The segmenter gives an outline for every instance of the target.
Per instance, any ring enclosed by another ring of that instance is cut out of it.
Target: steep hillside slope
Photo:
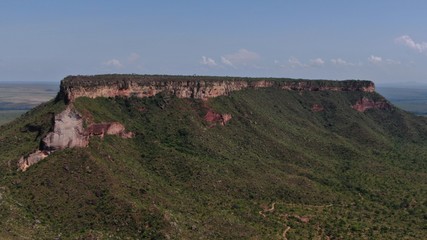
[[[57,99],[38,107],[10,124],[0,127],[0,238],[87,238],[112,239],[119,238],[142,239],[285,239],[421,239],[427,237],[427,123],[425,119],[402,111],[392,106],[381,96],[370,90],[288,89],[269,87],[249,87],[212,98],[183,98],[170,92],[161,91],[149,97],[141,98],[135,95],[90,98],[80,97],[64,102],[64,91]],[[58,126],[54,117],[70,107],[82,120],[80,133],[89,143],[77,148],[57,147],[54,151],[45,145],[46,139]],[[25,172],[17,171],[19,159],[37,150],[49,152],[48,157],[29,167]],[[106,133],[111,123],[121,124],[130,137]],[[322,82],[328,87],[343,82]],[[286,80],[276,80],[280,86],[287,85]]]

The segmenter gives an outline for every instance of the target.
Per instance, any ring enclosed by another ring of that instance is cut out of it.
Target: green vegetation
[[[329,87],[343,87],[347,88],[362,87],[366,87],[372,83],[371,81],[363,80],[347,80],[343,81],[321,80],[310,80],[286,78],[265,78],[243,77],[204,76],[199,76],[195,75],[191,76],[175,75],[149,75],[127,74],[106,74],[100,75],[89,76],[85,75],[69,76],[64,79],[61,83],[61,89],[64,89],[78,87],[83,87],[87,89],[98,86],[108,86],[112,84],[117,84],[125,89],[130,82],[142,85],[155,82],[159,83],[172,82],[192,82],[203,81],[208,84],[212,82],[233,81],[244,81],[248,82],[265,81],[271,81],[277,85],[284,84],[293,84],[297,85],[303,83],[310,87],[316,88],[328,86]]]
[[[15,119],[27,111],[23,110],[0,110],[0,125],[7,123]]]
[[[87,148],[58,151],[23,173],[16,171],[16,161],[22,156],[36,149],[40,140],[52,126],[52,116],[66,108],[62,102],[50,102],[27,113],[13,122],[0,127],[0,239],[59,237],[66,239],[86,238],[117,239],[283,239],[282,234],[289,227],[286,236],[290,239],[421,239],[427,238],[427,120],[394,108],[387,110],[371,109],[363,113],[353,110],[350,106],[364,95],[372,99],[382,99],[377,93],[351,92],[297,92],[266,88],[257,90],[251,89],[235,92],[230,97],[219,97],[206,101],[177,98],[159,94],[151,98],[100,98],[94,99],[80,98],[73,104],[86,118],[96,122],[119,121],[136,135],[131,139],[123,139],[117,136],[94,137]],[[210,108],[219,113],[229,113],[233,118],[224,126],[203,121],[203,117]],[[314,113],[311,109],[314,104],[322,104],[324,111]]]

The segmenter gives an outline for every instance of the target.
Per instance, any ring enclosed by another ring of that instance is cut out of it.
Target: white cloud
[[[389,65],[400,65],[401,63],[400,61],[392,59],[386,58],[388,59],[385,59],[381,57],[373,55],[372,54],[369,58],[368,56],[368,60],[371,64],[380,65],[384,65],[382,66]]]
[[[372,55],[368,58],[368,61],[374,64],[378,64],[382,62],[383,60],[381,57]]]
[[[230,66],[235,67],[238,65],[247,65],[259,59],[259,55],[256,53],[245,49],[241,49],[235,53],[224,55],[226,56],[221,56],[221,62],[226,65]]]
[[[129,57],[128,56],[128,60],[130,63],[134,63],[136,62],[140,59],[140,55],[136,53],[131,53]]]
[[[310,61],[310,65],[313,66],[322,66],[326,63],[325,62],[324,60],[320,58],[315,58],[317,59],[311,59]]]
[[[345,66],[347,65],[351,65],[351,64],[344,60],[340,58],[336,58],[338,59],[332,59],[330,60],[332,64],[337,65],[341,65]]]
[[[234,66],[231,61],[224,57],[221,57],[221,62],[226,65],[233,67],[234,67]]]
[[[309,62],[309,64],[306,64],[302,62],[298,59],[294,57],[292,57],[288,59],[288,63],[292,68],[301,67],[319,67],[324,65],[325,63],[325,61],[324,60],[320,58],[312,59]]]
[[[109,67],[118,68],[122,68],[124,66],[119,60],[115,59],[111,59],[105,62],[104,63],[105,66]]]
[[[305,67],[306,65],[300,62],[297,58],[293,57],[292,57],[288,59],[288,63],[292,66],[291,67],[295,68],[293,67]]]
[[[390,59],[387,59],[384,61],[388,64],[393,65],[397,65],[401,64],[401,62],[397,60]]]
[[[135,53],[131,53],[128,57],[123,59],[113,58],[102,63],[102,65],[103,65],[108,68],[117,69],[121,68],[130,67],[138,69],[142,69],[144,67],[143,66],[140,62],[141,56],[137,53],[133,52]]]
[[[217,64],[214,59],[208,57],[202,56],[202,61],[200,63],[207,66],[212,67],[217,66]]]
[[[427,42],[417,43],[409,36],[408,35],[404,35],[395,39],[395,42],[399,44],[401,44],[417,51],[421,53],[427,51]]]

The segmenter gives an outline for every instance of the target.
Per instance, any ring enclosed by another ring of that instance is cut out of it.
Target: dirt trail
[[[265,213],[269,212],[273,212],[275,209],[275,204],[276,204],[274,201],[269,209],[267,209],[259,211],[259,214],[263,216],[264,218],[266,217]],[[284,225],[285,227],[285,229],[283,233],[282,234],[284,240],[288,240],[286,236],[288,232],[291,228],[291,227]],[[287,218],[287,213],[286,216],[285,218]]]
[[[289,227],[289,225],[284,231],[282,235],[284,240],[288,240],[286,236],[288,231],[292,228]],[[285,226],[286,228],[286,225]]]
[[[277,203],[273,202],[271,208],[265,211],[267,212],[271,212],[275,210],[275,204]]]
[[[263,210],[259,211],[259,214],[263,216],[265,219],[266,215],[263,213],[272,212],[275,210],[275,204],[277,203],[273,202],[271,208],[267,209],[268,210]]]
[[[310,216],[302,216],[295,214],[288,214],[284,213],[286,214],[280,214],[280,215],[282,219],[281,221],[285,228],[282,234],[282,236],[284,240],[288,240],[287,235],[287,234],[291,229],[291,227],[290,227],[285,224],[289,221],[289,217],[291,217],[297,220],[301,223],[306,224],[310,221],[312,217]],[[275,211],[275,208],[276,202],[273,202],[270,208],[264,207],[263,206],[263,210],[259,211],[259,214],[265,218],[267,217],[266,213],[270,213]],[[313,209],[322,209],[326,208],[333,207],[333,204],[330,204],[326,205],[304,205],[304,207]],[[288,206],[302,206],[299,204],[293,204],[279,203]],[[322,228],[322,233],[319,235],[322,236],[323,234],[323,230]]]

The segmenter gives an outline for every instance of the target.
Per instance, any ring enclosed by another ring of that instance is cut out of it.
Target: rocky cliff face
[[[24,156],[19,159],[18,164],[18,169],[22,171],[26,171],[31,165],[35,164],[40,161],[47,157],[49,154],[49,152],[38,150],[36,150],[36,151],[32,153],[25,157]]]
[[[221,114],[217,113],[210,109],[209,109],[205,116],[204,115],[204,120],[208,122],[213,124],[218,123],[222,126],[225,126],[229,120],[230,121],[232,119],[232,115],[230,114]],[[215,125],[211,125],[212,128]]]
[[[378,101],[375,101],[365,97],[364,97],[360,99],[351,107],[354,109],[360,112],[363,112],[369,109],[379,109],[388,110],[392,108],[392,107],[386,100],[382,99]]]
[[[54,130],[48,134],[42,141],[42,143],[44,150],[52,151],[59,150],[67,148],[80,147],[85,147],[88,143],[88,139],[83,128],[83,118],[77,111],[70,107],[59,114],[55,116]]]
[[[80,147],[85,147],[89,144],[89,140],[92,136],[117,135],[127,139],[133,137],[133,133],[126,131],[124,126],[118,122],[106,123],[95,123],[91,124],[84,130],[83,123],[84,120],[81,114],[74,109],[70,104],[63,112],[55,116],[54,129],[50,132],[42,139],[40,148],[27,156],[23,156],[18,162],[18,168],[23,171],[32,165],[42,160],[54,152],[62,149]]]
[[[85,147],[89,144],[89,140],[91,136],[118,135],[124,138],[133,138],[133,133],[127,132],[122,124],[115,122],[90,124],[87,128],[83,127],[84,118],[72,107],[72,103],[79,97],[95,98],[100,97],[136,97],[141,98],[153,96],[159,93],[164,93],[181,98],[190,98],[206,100],[210,98],[228,95],[232,92],[250,88],[254,89],[261,88],[275,88],[288,91],[351,91],[374,92],[375,87],[372,81],[358,81],[354,80],[340,81],[277,79],[214,77],[181,76],[120,75],[100,75],[96,76],[69,76],[62,81],[58,98],[68,103],[68,107],[62,112],[55,116],[54,129],[43,138],[39,149],[32,153],[21,158],[18,162],[18,168],[24,171],[30,166],[45,158],[54,151],[61,150],[66,148]],[[208,123],[224,125],[233,117],[229,114],[222,114],[209,110],[204,118]],[[364,111],[370,108],[385,108],[387,104],[379,102],[372,102],[362,99],[352,107],[358,111]],[[315,112],[324,111],[323,106],[315,105],[311,110]]]
[[[72,76],[68,77],[62,81],[59,96],[68,102],[72,102],[79,97],[87,97],[91,98],[102,97],[130,97],[132,96],[141,98],[153,96],[161,92],[170,94],[180,98],[192,98],[205,100],[210,98],[227,95],[234,91],[238,91],[248,88],[261,88],[272,87],[285,90],[296,91],[354,91],[375,92],[375,87],[372,81],[358,81],[354,80],[342,81],[306,80],[284,79],[271,79],[216,77],[174,76],[157,76],[135,75],[100,75],[98,76]]]
[[[89,137],[92,136],[100,136],[101,138],[105,135],[117,135],[122,137],[123,138],[132,138],[134,134],[131,132],[127,132],[122,124],[117,122],[112,122],[110,123],[101,123],[91,124],[85,131],[85,136]]]

